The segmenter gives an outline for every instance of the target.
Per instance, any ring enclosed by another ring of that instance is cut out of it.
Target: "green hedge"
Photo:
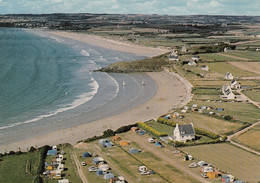
[[[181,147],[190,146],[194,146],[206,144],[211,144],[220,143],[225,142],[220,140],[221,139],[212,139],[211,141],[203,142],[185,142],[187,143],[182,142],[174,141],[173,140],[168,142],[168,144],[176,147]]]
[[[166,119],[162,117],[159,117],[157,120],[158,123],[164,124],[170,126],[175,127],[177,123],[173,121]]]
[[[158,137],[169,136],[165,133],[161,133],[156,130],[152,128],[146,124],[142,122],[138,122],[137,124],[139,128],[141,128],[146,131],[150,134],[154,136],[160,138]]]

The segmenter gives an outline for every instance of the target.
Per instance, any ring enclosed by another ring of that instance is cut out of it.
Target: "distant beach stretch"
[[[25,150],[31,146],[35,146],[39,147],[47,144],[50,145],[58,144],[67,142],[73,144],[80,140],[82,140],[92,136],[102,134],[103,131],[107,129],[116,129],[121,126],[134,123],[140,121],[145,121],[154,118],[156,118],[172,109],[175,106],[185,105],[190,100],[191,86],[180,77],[166,71],[141,74],[123,74],[121,79],[118,74],[111,74],[118,86],[119,93],[117,97],[110,107],[116,106],[118,102],[126,100],[124,94],[128,84],[138,87],[133,92],[137,92],[132,98],[127,100],[133,101],[128,103],[127,103],[120,109],[115,108],[116,111],[109,111],[109,106],[99,106],[97,112],[94,107],[88,111],[84,111],[84,107],[80,113],[59,119],[55,122],[55,115],[52,121],[36,125],[29,128],[35,131],[31,134],[26,134],[28,129],[24,129],[14,137],[10,137],[10,141],[1,141],[1,152],[12,150],[16,151],[20,149]],[[169,50],[137,46],[105,39],[100,37],[89,35],[65,32],[53,31],[46,34],[52,35],[57,39],[62,38],[76,41],[83,45],[87,44],[107,49],[143,56],[153,56],[167,52]],[[81,54],[87,56],[88,52],[86,50],[81,52]],[[101,97],[106,94],[96,93]],[[104,55],[100,55],[100,58],[106,59]],[[99,87],[99,91],[106,91]],[[47,127],[45,132],[41,128]],[[141,85],[144,79],[145,85]],[[123,82],[125,83],[123,87]],[[56,130],[51,130],[52,128]]]

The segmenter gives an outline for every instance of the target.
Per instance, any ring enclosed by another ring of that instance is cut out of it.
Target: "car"
[[[148,142],[152,143],[155,143],[155,139],[153,138],[149,138],[148,141]]]
[[[86,164],[83,160],[81,163],[82,166],[86,166]]]
[[[191,163],[189,166],[188,164],[189,168],[194,168],[198,166],[196,162]]]
[[[143,171],[142,170],[141,175],[149,175],[151,173],[148,171]]]
[[[206,173],[202,173],[201,176],[204,178],[209,178]]]
[[[89,172],[95,172],[99,169],[93,166],[90,166],[88,169]]]

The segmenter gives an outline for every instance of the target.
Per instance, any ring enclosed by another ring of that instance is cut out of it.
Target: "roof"
[[[56,155],[57,153],[57,149],[51,149],[53,150],[48,150],[47,153],[47,155]]]
[[[194,129],[192,124],[188,124],[184,125],[178,125],[178,128],[181,135],[194,135],[195,134]]]

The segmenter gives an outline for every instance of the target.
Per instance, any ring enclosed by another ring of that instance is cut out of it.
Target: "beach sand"
[[[82,140],[95,135],[101,135],[104,130],[108,129],[112,129],[114,130],[124,125],[132,124],[141,121],[146,121],[150,119],[156,119],[163,114],[168,113],[174,106],[180,107],[188,103],[191,99],[191,90],[192,86],[187,80],[174,73],[172,73],[167,70],[160,72],[147,73],[156,83],[158,88],[154,97],[153,97],[148,101],[134,108],[120,114],[95,121],[75,127],[63,130],[61,130],[47,134],[33,137],[33,138],[13,143],[0,147],[0,151],[3,152],[12,150],[16,151],[20,150],[25,151],[32,146],[39,147],[45,145],[54,145],[64,143],[71,143],[73,146],[77,141]],[[83,35],[78,35],[79,37],[74,33],[66,33],[66,37],[68,34],[72,39],[76,35],[76,40]],[[131,45],[132,51],[137,50],[136,54],[140,54],[141,50],[140,50],[138,45],[137,47]],[[146,48],[143,53],[154,53],[154,48]],[[64,35],[64,32],[54,32],[60,36]],[[111,49],[116,49],[117,46],[113,47],[114,45],[114,41],[112,41]],[[77,118],[73,119],[72,117],[71,122],[72,124]],[[126,43],[115,43],[117,45],[124,44]],[[91,43],[87,41],[88,45]],[[110,40],[106,43],[109,44]],[[82,38],[81,41],[85,41]],[[84,117],[80,119],[84,119]]]

